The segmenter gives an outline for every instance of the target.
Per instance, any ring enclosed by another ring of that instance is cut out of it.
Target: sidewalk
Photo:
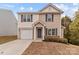
[[[19,40],[15,40],[4,44],[0,45],[0,55],[21,55],[24,51],[32,42],[32,40],[21,40],[17,39]]]

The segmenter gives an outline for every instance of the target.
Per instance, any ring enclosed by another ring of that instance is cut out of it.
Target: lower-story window
[[[50,28],[52,29],[47,28],[47,35],[57,35],[57,28]]]
[[[51,29],[48,29],[48,35],[51,35]]]
[[[52,35],[57,35],[57,28],[53,29],[52,30]]]

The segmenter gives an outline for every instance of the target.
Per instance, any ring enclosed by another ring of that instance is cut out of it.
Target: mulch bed
[[[79,55],[79,46],[77,46],[69,44],[69,45],[61,43],[51,42],[33,42],[23,53],[22,55]]]

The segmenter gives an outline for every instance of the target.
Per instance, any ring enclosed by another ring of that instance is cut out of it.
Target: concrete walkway
[[[17,39],[19,40],[15,40],[4,44],[0,45],[0,55],[21,55],[24,51],[32,42],[32,40],[21,40]]]

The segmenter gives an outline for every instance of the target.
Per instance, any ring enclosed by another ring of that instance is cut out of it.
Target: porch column
[[[34,27],[34,34],[33,32],[34,36],[34,40],[36,40],[36,27]]]
[[[44,41],[45,32],[44,27],[42,27],[43,29],[42,33],[43,37],[42,35]]]

